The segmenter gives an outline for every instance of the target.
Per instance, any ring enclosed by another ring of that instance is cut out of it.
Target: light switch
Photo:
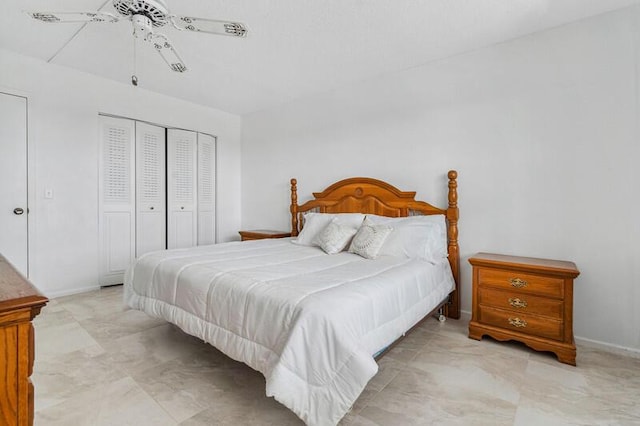
[[[47,188],[49,189],[45,189],[45,193],[44,195],[46,199],[53,199],[53,189]]]

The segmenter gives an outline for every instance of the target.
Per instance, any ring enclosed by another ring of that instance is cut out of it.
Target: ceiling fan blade
[[[168,38],[164,34],[153,33],[148,37],[148,41],[152,43],[158,52],[173,71],[182,73],[188,70],[186,66]]]
[[[241,23],[235,22],[215,20],[201,18],[181,16],[173,16],[170,18],[172,23],[177,29],[199,32],[239,37],[245,37],[247,33],[247,29],[245,25]]]
[[[111,23],[118,22],[118,17],[109,13],[103,12],[27,12],[28,15],[37,20],[49,23],[77,23],[100,22],[107,22]]]

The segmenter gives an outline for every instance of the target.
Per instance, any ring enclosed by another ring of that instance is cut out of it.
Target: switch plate
[[[44,197],[47,199],[53,199],[53,189],[48,188],[50,189],[45,189]]]

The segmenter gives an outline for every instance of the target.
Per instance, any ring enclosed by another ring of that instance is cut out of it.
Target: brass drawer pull
[[[509,281],[511,285],[515,288],[522,288],[527,286],[528,284],[528,282],[519,278],[510,278]]]
[[[517,308],[526,308],[527,306],[527,302],[518,298],[509,298],[508,301],[511,306]]]
[[[511,318],[511,316],[508,320],[509,324],[515,327],[520,328],[524,328],[527,326],[527,322],[526,321],[516,317],[517,318]]]

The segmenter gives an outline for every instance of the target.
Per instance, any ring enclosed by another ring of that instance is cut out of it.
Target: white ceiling
[[[170,38],[189,68],[187,73],[181,74],[171,71],[152,47],[138,42],[136,69],[141,87],[236,114],[245,114],[278,105],[303,96],[339,88],[351,82],[370,79],[382,74],[398,71],[457,54],[637,3],[639,0],[168,0],[170,11],[175,14],[244,22],[249,28],[247,39],[183,32],[166,27],[159,30]],[[0,47],[128,84],[134,69],[132,28],[128,21],[87,25],[72,39],[83,24],[48,24],[31,19],[22,11],[96,11],[106,0],[2,0],[0,19]],[[109,0],[103,10],[114,11]]]

